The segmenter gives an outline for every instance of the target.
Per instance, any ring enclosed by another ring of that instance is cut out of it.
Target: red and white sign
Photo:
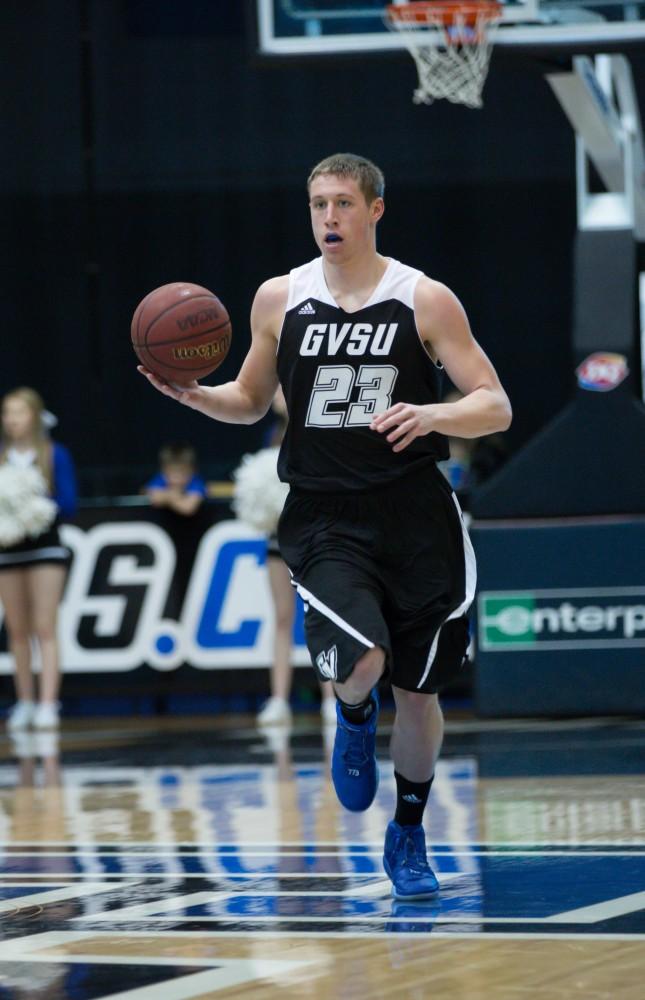
[[[612,390],[622,383],[629,373],[626,357],[620,354],[599,352],[587,357],[576,370],[579,386],[586,390],[603,392]]]

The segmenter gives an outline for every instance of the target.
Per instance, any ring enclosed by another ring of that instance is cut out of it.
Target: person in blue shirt
[[[191,516],[198,511],[207,495],[206,485],[202,478],[196,474],[196,454],[191,445],[183,443],[171,443],[161,448],[159,455],[160,471],[148,482],[144,488],[152,506],[169,510],[184,516]]]
[[[58,612],[71,555],[69,549],[62,544],[59,533],[60,521],[74,517],[77,505],[77,490],[74,464],[68,448],[50,439],[49,428],[57,422],[45,409],[41,396],[32,388],[20,387],[6,394],[1,403],[0,469],[4,469],[5,491],[9,488],[8,471],[15,470],[15,483],[20,480],[20,470],[35,469],[41,474],[42,491],[55,503],[49,506],[49,523],[39,531],[32,530],[10,544],[0,545],[0,596],[10,652],[15,664],[16,703],[10,711],[7,722],[9,732],[30,728],[55,730],[59,723],[60,668],[57,629]],[[36,638],[40,649],[41,667],[38,700],[31,660],[31,639]],[[11,516],[4,506],[4,529],[11,528]]]

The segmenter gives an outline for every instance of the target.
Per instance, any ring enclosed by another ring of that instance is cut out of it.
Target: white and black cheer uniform
[[[51,526],[35,537],[29,537],[14,545],[6,547],[0,546],[0,570],[24,568],[39,564],[50,563],[68,565],[71,560],[71,552],[61,541],[59,527],[62,516],[72,517],[76,509],[76,482],[73,464],[69,451],[63,446],[54,442],[51,447],[53,488],[52,498],[57,504],[59,512]],[[11,448],[6,451],[5,462],[21,469],[36,464],[35,451],[18,451]]]
[[[450,681],[463,664],[468,643],[468,626],[465,614],[474,598],[475,560],[455,496],[436,463],[449,455],[447,439],[436,432],[416,439],[402,452],[394,453],[385,436],[370,430],[371,417],[397,403],[428,404],[440,400],[441,367],[431,360],[419,336],[414,315],[413,295],[421,272],[392,259],[374,292],[362,308],[348,314],[334,302],[325,281],[321,257],[290,272],[288,300],[277,353],[278,373],[286,399],[289,419],[278,462],[279,477],[291,485],[278,529],[280,548],[306,609],[305,630],[311,658],[320,678],[346,680],[359,657],[375,645],[385,649],[391,682],[406,690],[433,693]]]

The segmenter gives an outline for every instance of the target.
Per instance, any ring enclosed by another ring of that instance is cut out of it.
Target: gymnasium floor
[[[536,721],[508,724],[449,718],[445,749],[427,813],[428,845],[443,888],[438,903],[393,903],[380,861],[383,831],[393,809],[394,785],[386,754],[390,718],[385,713],[378,743],[384,760],[377,802],[366,814],[349,814],[338,807],[326,773],[331,734],[322,734],[318,717],[299,717],[290,733],[259,734],[249,717],[177,718],[167,722],[93,720],[66,723],[59,739],[37,736],[0,742],[0,842],[2,849],[0,1000],[187,1000],[191,998],[409,998],[413,1000],[641,1000],[645,978],[645,724],[637,720]]]

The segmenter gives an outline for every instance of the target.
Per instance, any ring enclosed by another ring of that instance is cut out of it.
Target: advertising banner
[[[83,511],[75,524],[61,527],[62,540],[74,553],[60,614],[59,633],[64,673],[129,672],[146,665],[158,671],[170,671],[184,664],[200,670],[268,667],[272,662],[273,611],[266,566],[266,539],[245,524],[231,519],[213,522],[212,514],[189,527],[136,512],[103,510],[100,518]],[[310,662],[304,643],[302,604],[298,601],[294,633],[293,665],[304,665]],[[10,673],[5,631],[0,627],[0,673]]]
[[[544,522],[475,522],[470,529],[479,567],[479,590],[476,605],[477,627],[476,682],[478,711],[484,715],[565,715],[632,713],[645,709],[645,519],[590,518],[577,520]]]

